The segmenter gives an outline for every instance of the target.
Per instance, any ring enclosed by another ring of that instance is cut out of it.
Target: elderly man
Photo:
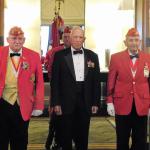
[[[27,150],[28,138],[28,127],[31,114],[35,116],[41,115],[44,105],[44,85],[43,80],[42,69],[39,54],[27,48],[23,47],[25,40],[24,33],[20,27],[14,27],[10,29],[7,41],[9,45],[0,49],[0,150],[8,150],[8,146],[10,143],[10,150]]]
[[[51,80],[52,70],[52,66],[54,58],[55,53],[66,48],[70,47],[70,37],[71,27],[67,26],[64,28],[64,31],[62,36],[63,44],[57,47],[55,47],[48,51],[46,55],[45,63],[45,67],[48,71],[49,80],[50,78]]]
[[[61,148],[61,125],[60,127],[61,121],[61,116],[56,116],[53,111],[53,108],[49,106],[49,109],[48,109],[50,113],[49,112],[50,116],[49,131],[45,146],[46,148],[46,150],[49,150],[51,146],[52,144],[53,146],[53,148],[57,148],[57,150],[60,146]],[[46,57],[45,67],[48,71],[48,75],[50,80],[51,80],[52,72],[52,67],[54,59],[55,53],[59,51],[64,50],[66,48],[70,47],[70,37],[71,27],[67,26],[64,29],[63,36],[62,34],[63,45],[61,45],[57,47],[52,48],[52,49],[47,52]],[[51,91],[50,93],[50,97],[49,98],[51,102]]]
[[[61,121],[62,129],[62,150],[72,150],[72,138],[75,138],[76,150],[87,150],[88,142],[88,133],[89,129],[90,117],[91,113],[96,113],[98,108],[98,104],[100,97],[99,98],[100,88],[100,84],[99,77],[100,73],[99,66],[98,57],[95,53],[90,50],[83,48],[83,44],[85,39],[84,35],[84,31],[79,27],[73,27],[73,28],[70,34],[70,39],[71,47],[64,50],[60,51],[55,54],[52,72],[51,89],[52,87],[52,97],[51,104],[54,108],[54,112],[58,115],[62,115],[62,123]]]
[[[150,111],[150,97],[149,80],[150,59],[150,55],[139,49],[140,45],[140,37],[138,32],[135,28],[131,28],[126,35],[125,44],[127,49],[121,52],[112,55],[110,63],[108,80],[107,107],[108,112],[111,116],[115,116],[116,125],[117,143],[117,150],[145,150],[146,141],[147,135],[147,116]],[[130,149],[129,142],[130,134],[132,139],[132,145]]]

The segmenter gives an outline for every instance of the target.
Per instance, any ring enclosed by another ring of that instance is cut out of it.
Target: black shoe
[[[60,145],[55,145],[53,146],[52,146],[51,150],[62,150],[62,147],[58,146]]]
[[[51,150],[50,147],[51,146],[45,145],[45,150]]]

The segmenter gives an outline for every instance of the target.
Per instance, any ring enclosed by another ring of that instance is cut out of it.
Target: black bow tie
[[[139,55],[137,54],[133,55],[130,55],[131,60],[132,59],[135,58],[139,58]]]
[[[84,52],[81,50],[77,50],[73,51],[74,56],[75,55],[78,54],[82,54]]]
[[[20,56],[20,53],[10,53],[10,57],[16,56]]]

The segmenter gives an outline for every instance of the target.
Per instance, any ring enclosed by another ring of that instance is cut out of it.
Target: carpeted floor
[[[115,148],[115,138],[114,119],[110,117],[107,118],[103,117],[93,117],[91,120],[89,138],[89,149],[92,150],[114,150]],[[48,132],[48,125],[49,119],[47,118],[32,118],[30,122],[29,133],[29,145],[28,150],[44,150],[44,146]]]

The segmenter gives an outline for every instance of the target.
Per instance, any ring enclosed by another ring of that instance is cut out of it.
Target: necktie
[[[82,54],[84,52],[81,50],[77,50],[73,51],[74,56],[75,55],[78,54]]]
[[[131,60],[132,59],[135,58],[139,58],[139,55],[137,54],[133,55],[130,55]]]
[[[10,53],[10,57],[16,56],[20,56],[20,53]]]

